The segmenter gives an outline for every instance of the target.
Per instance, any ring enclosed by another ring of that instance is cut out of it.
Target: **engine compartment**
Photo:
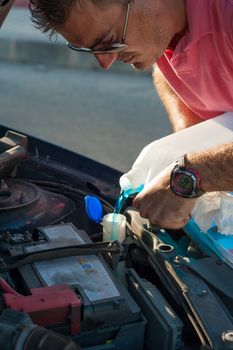
[[[112,213],[119,194],[118,180],[120,173],[97,162],[37,139],[10,131],[0,139],[0,289],[1,293],[0,340],[0,349],[53,349],[86,349],[90,350],[119,349],[136,350],[153,349],[224,349],[228,343],[229,333],[233,326],[232,318],[233,292],[231,287],[232,267],[194,236],[195,226],[192,222],[183,230],[173,231],[151,226],[127,202],[122,210],[127,219],[127,233],[124,242],[104,242],[102,226],[90,220],[86,213],[84,197],[88,195],[95,195],[101,201],[105,214]],[[7,129],[2,128],[3,135]]]

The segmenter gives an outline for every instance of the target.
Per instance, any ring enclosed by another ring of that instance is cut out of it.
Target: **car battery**
[[[145,324],[140,308],[129,294],[127,290],[115,275],[113,271],[102,255],[98,255],[74,256],[65,257],[41,261],[37,261],[19,268],[18,269],[24,284],[28,290],[35,288],[48,287],[59,284],[66,284],[72,288],[80,297],[82,304],[80,333],[76,335],[79,339],[81,346],[91,346],[91,342],[95,345],[98,337],[99,343],[112,342],[117,336],[121,340],[114,340],[123,346],[120,334],[125,332],[124,329],[132,329],[137,329],[139,339],[135,342],[135,338],[132,336],[127,349],[143,349],[143,343]],[[44,239],[33,243],[15,246],[10,250],[12,256],[44,251],[53,248],[70,247],[92,242],[84,231],[77,229],[73,224],[67,223],[39,228],[40,235]],[[67,329],[54,326],[54,330],[67,334]]]

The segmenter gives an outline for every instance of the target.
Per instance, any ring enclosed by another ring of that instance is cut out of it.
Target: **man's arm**
[[[174,132],[181,130],[198,123],[202,122],[203,120],[188,108],[180,99],[170,87],[164,78],[157,65],[154,65],[153,73],[153,77],[154,85],[158,93],[158,94],[162,101],[168,114],[168,116]]]
[[[149,219],[151,224],[156,224],[165,228],[178,229],[184,226],[187,222],[197,199],[184,198],[175,194],[170,188],[170,176],[174,163],[166,168],[147,185],[134,199],[133,204],[139,211],[141,216]],[[233,191],[233,139],[230,143],[212,148],[204,151],[195,152],[187,154],[187,167],[196,169],[199,173],[201,177],[201,187],[205,192],[224,191]],[[178,97],[168,85],[160,72],[158,68],[154,67],[154,82],[167,111],[174,131],[178,131],[203,121],[200,117],[194,114]],[[209,136],[211,138],[211,130]]]
[[[183,198],[173,193],[170,188],[170,177],[172,166],[168,166],[165,170],[152,180],[150,184],[140,193],[136,197],[133,202],[133,204],[139,211],[141,216],[149,219],[150,223],[159,225],[165,228],[177,229],[183,227],[187,222],[197,199]],[[212,148],[205,151],[191,153],[187,155],[187,166],[191,168],[197,169],[201,176],[201,186],[204,191],[212,192],[213,191],[233,191],[233,140],[231,143]]]
[[[233,191],[233,140],[232,143],[215,147],[205,151],[200,152],[190,153],[187,157],[187,167],[192,167],[198,170],[201,175],[202,186],[203,190],[207,192],[220,191]]]

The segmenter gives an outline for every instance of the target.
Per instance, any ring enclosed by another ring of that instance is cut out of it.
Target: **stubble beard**
[[[147,47],[149,47],[149,54],[143,59],[143,54],[142,56],[142,60],[137,62],[135,62],[131,65],[137,70],[139,70],[144,71],[150,69],[156,62],[158,60],[162,57],[169,43],[169,39],[165,32],[163,36],[162,30],[158,30],[157,34],[160,33],[160,36],[152,39],[150,44],[147,44]],[[150,50],[150,46],[152,49],[154,46],[155,50]]]
[[[157,60],[161,58],[164,52],[160,53],[155,53],[157,54],[153,55],[153,59],[147,60],[149,61],[136,62],[130,65],[133,67],[133,68],[139,71],[145,71],[151,69],[154,64],[155,64]]]

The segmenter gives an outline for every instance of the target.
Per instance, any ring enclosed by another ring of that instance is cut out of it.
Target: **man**
[[[125,0],[31,0],[32,19],[38,28],[51,34],[58,32],[69,42],[69,47],[74,50],[94,54],[102,67],[108,70],[116,59],[132,65],[140,71],[151,67],[156,63],[154,70],[154,81],[163,102],[168,112],[174,131],[183,129],[227,111],[233,111],[233,0],[133,0],[129,1]],[[150,222],[169,228],[178,229],[186,224],[197,198],[207,191],[233,191],[233,140],[229,143],[201,152],[192,153],[185,156],[182,164],[173,164],[167,168],[157,177],[135,198],[133,203],[139,210],[142,217],[149,218]]]

